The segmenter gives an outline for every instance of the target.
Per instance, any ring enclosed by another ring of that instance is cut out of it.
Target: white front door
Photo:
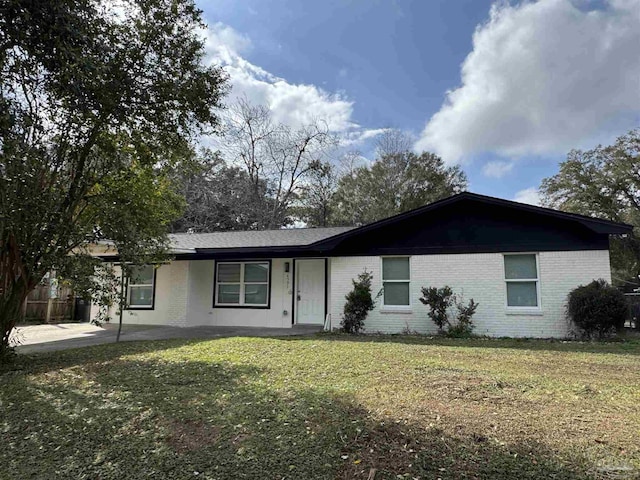
[[[295,267],[297,303],[296,304],[296,323],[301,324],[311,324],[324,325],[325,297],[325,259],[306,259],[304,260],[296,260]]]

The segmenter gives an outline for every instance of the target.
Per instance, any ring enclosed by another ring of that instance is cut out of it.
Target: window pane
[[[268,285],[264,284],[246,284],[245,287],[245,304],[262,305],[267,304]]]
[[[131,273],[130,284],[153,284],[154,267],[150,265],[145,266],[133,267]]]
[[[223,304],[239,304],[240,300],[240,284],[229,284],[227,285],[218,285],[218,303]]]
[[[537,278],[536,261],[536,256],[532,254],[530,255],[504,255],[505,267],[505,278],[510,279],[533,279]]]
[[[384,305],[389,306],[397,305],[408,306],[409,304],[409,282],[392,282],[390,283],[384,283]]]
[[[249,263],[251,264],[245,264],[244,282],[268,282],[268,264],[264,263],[259,264]]]
[[[240,272],[241,264],[231,264],[219,263],[218,266],[218,282],[229,283],[240,283]]]
[[[507,282],[507,305],[513,307],[537,307],[537,299],[536,282]]]
[[[151,306],[153,299],[153,286],[131,286],[130,289],[129,306]]]
[[[409,260],[408,256],[403,258],[383,258],[383,280],[410,280],[409,264]]]

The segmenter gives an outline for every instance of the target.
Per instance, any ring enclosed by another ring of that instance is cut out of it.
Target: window
[[[222,262],[217,264],[217,271],[215,301],[215,306],[268,306],[269,284],[269,262]]]
[[[383,297],[383,306],[410,306],[410,262],[409,257],[384,257],[382,261]]]
[[[152,309],[154,300],[155,276],[155,269],[151,264],[145,266],[133,267],[128,283],[127,294],[127,303],[129,308],[147,308]]]
[[[507,307],[524,308],[539,308],[540,304],[539,299],[539,280],[536,254],[520,254],[510,255],[504,255],[505,277],[507,292]]]

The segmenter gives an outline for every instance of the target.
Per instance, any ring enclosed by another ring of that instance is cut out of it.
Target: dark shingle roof
[[[329,228],[310,228],[255,231],[244,231],[201,233],[182,233],[170,235],[171,245],[174,249],[213,249],[236,248],[267,247],[304,246],[346,232],[354,227],[331,227]]]

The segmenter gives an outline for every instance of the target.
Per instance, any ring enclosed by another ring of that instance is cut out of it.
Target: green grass
[[[526,479],[640,478],[640,342],[598,344],[537,341],[432,339],[416,337],[352,337],[320,335],[313,337],[277,339],[230,338],[207,341],[172,341],[125,343],[30,356],[19,356],[13,365],[3,366],[0,382],[0,478],[146,479],[321,479],[325,478]]]

